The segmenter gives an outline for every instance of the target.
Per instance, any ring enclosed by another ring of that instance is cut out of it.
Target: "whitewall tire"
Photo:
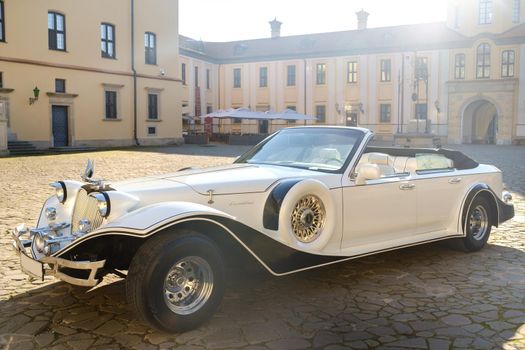
[[[331,239],[337,225],[337,211],[335,207],[335,202],[330,191],[322,182],[312,179],[308,179],[300,182],[293,186],[286,195],[282,203],[279,216],[279,230],[282,240],[292,247],[301,250],[311,252],[318,252],[322,250]]]

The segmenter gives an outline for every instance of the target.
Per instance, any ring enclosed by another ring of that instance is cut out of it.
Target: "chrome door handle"
[[[459,177],[455,177],[448,180],[450,181],[447,181],[451,184],[455,184],[460,183],[462,179]]]
[[[402,184],[398,187],[402,190],[410,190],[415,188],[415,184],[403,183],[405,184]]]

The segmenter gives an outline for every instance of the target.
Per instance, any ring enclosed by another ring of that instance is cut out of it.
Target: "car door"
[[[460,210],[461,201],[465,192],[465,185],[467,181],[461,172],[455,169],[440,169],[438,170],[418,170],[416,175],[417,181],[417,197],[418,207],[417,211],[418,221],[418,234],[424,234],[434,232],[455,232],[457,225],[457,216]]]
[[[368,180],[364,185],[357,185],[355,180],[345,175],[342,180],[343,184],[343,226],[342,251],[350,255],[359,254],[380,250],[411,243],[413,239],[414,232],[417,228],[417,212],[416,203],[417,199],[415,183],[409,173],[388,175],[375,180]]]

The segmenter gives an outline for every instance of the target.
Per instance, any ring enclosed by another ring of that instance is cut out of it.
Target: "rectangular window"
[[[479,0],[479,24],[490,24],[492,21],[492,0]]]
[[[206,114],[209,114],[213,112],[213,109],[211,105],[207,105],[206,108]]]
[[[383,82],[390,82],[391,80],[391,60],[389,59],[382,59],[380,62],[380,81]]]
[[[416,79],[425,80],[429,79],[428,78],[428,61],[427,57],[416,57],[416,62],[415,71]]]
[[[237,68],[233,69],[233,87],[236,88],[240,88],[241,86],[241,70],[240,68]]]
[[[66,91],[66,83],[65,79],[55,79],[55,92],[58,93],[65,93]]]
[[[425,103],[417,103],[415,106],[415,115],[416,119],[427,119],[427,104]]]
[[[268,71],[267,67],[260,67],[259,70],[259,87],[267,87],[268,81]]]
[[[316,107],[316,111],[317,123],[325,123],[326,119],[326,106],[324,105],[317,105]]]
[[[3,80],[3,72],[0,72],[0,88],[3,88],[4,87]]]
[[[49,49],[53,50],[66,51],[66,38],[65,23],[65,19],[64,15],[54,12],[48,12],[48,33]]]
[[[318,85],[322,85],[326,84],[326,64],[322,63],[316,65],[316,84]]]
[[[210,69],[206,69],[206,88],[209,89],[210,89]]]
[[[101,56],[105,58],[116,58],[115,49],[115,29],[113,25],[106,23],[102,23],[100,28],[101,30]]]
[[[502,52],[502,59],[501,76],[504,77],[513,77],[514,75],[515,54],[513,50],[506,50]]]
[[[156,46],[156,36],[154,33],[150,32],[146,32],[144,37],[145,41],[145,63],[147,64],[156,65],[157,61]]]
[[[195,87],[199,87],[199,72],[198,67],[194,67],[194,78],[195,80],[194,85]]]
[[[4,4],[3,0],[0,0],[0,42],[5,42],[5,19],[4,8]]]
[[[490,47],[488,43],[483,43],[478,46],[477,51],[476,77],[476,78],[480,79],[485,78],[490,78]]]
[[[106,110],[105,117],[107,119],[117,119],[117,92],[115,91],[105,91],[105,112]]]
[[[148,135],[156,135],[156,127],[149,127],[147,128],[148,130]]]
[[[287,86],[295,86],[296,84],[296,66],[294,65],[288,65],[287,68]]]
[[[454,78],[457,79],[465,79],[465,54],[461,53],[455,55],[455,65]]]
[[[183,63],[181,65],[181,76],[182,84],[185,85],[186,85],[186,65],[187,64]]]
[[[391,104],[380,104],[380,122],[384,123],[392,121],[391,120]]]
[[[347,82],[350,83],[357,83],[357,69],[358,65],[357,62],[353,61],[354,62],[348,62],[347,65]]]
[[[236,124],[240,124],[242,123],[242,119],[240,118],[231,118],[233,119],[233,123]]]
[[[512,22],[515,23],[519,23],[520,21],[520,0],[513,0],[512,17]]]
[[[150,94],[152,93],[148,94],[148,119],[158,119],[158,95],[156,94]]]

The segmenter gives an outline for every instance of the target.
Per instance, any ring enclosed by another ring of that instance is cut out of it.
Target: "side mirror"
[[[365,185],[367,180],[373,180],[378,179],[381,177],[381,173],[378,165],[376,164],[366,164],[362,165],[357,173],[356,180],[355,179],[356,185]]]

